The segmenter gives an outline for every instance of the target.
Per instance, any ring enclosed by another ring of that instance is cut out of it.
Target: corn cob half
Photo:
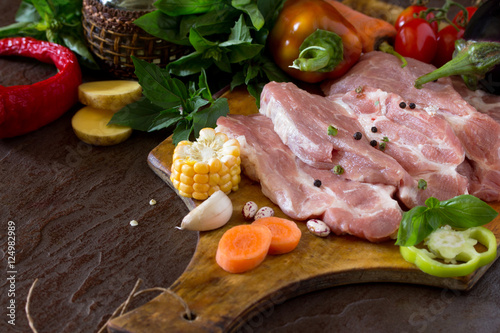
[[[232,191],[238,190],[241,179],[241,168],[240,147],[239,142],[235,139],[229,139],[225,133],[216,133],[214,129],[210,128],[204,128],[200,131],[198,139],[194,142],[186,140],[179,142],[174,150],[170,179],[173,185],[179,192],[182,196],[199,200],[205,200],[219,189],[228,195]]]

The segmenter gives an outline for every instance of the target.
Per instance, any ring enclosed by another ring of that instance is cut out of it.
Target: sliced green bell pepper
[[[440,277],[452,277],[465,276],[473,272],[480,267],[488,264],[496,258],[497,250],[497,244],[495,235],[489,229],[482,227],[475,227],[467,229],[463,231],[455,231],[448,227],[439,229],[432,233],[425,241],[425,243],[431,251],[424,248],[418,248],[414,246],[400,246],[400,252],[405,260],[416,265],[420,269],[428,274]],[[477,252],[474,247],[476,240],[488,249],[484,252]]]

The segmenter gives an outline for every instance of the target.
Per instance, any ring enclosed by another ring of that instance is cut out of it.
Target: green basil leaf
[[[443,201],[439,204],[440,209],[440,213],[448,219],[448,223],[451,227],[460,228],[469,228],[483,225],[492,221],[498,214],[493,208],[483,201],[478,198],[471,195],[461,195],[449,200]]]
[[[182,116],[177,108],[171,108],[173,109],[163,110],[151,121],[151,124],[147,131],[150,132],[162,129],[166,129],[174,125],[183,120],[183,116]]]
[[[397,240],[396,245],[403,246],[412,246],[417,244],[424,240],[431,232],[435,230],[434,226],[431,226],[428,220],[428,208],[424,206],[418,206],[413,208],[409,211],[403,213],[403,215],[398,232]]]
[[[217,0],[157,0],[154,4],[154,6],[166,14],[173,16],[189,15],[203,13],[211,11],[215,11],[220,9],[228,5],[229,1]]]
[[[177,45],[190,45],[187,34],[187,32],[181,33],[179,29],[181,18],[169,16],[158,10],[156,10],[143,15],[135,20],[133,23],[151,35]]]
[[[29,22],[18,22],[2,27],[0,27],[0,38],[3,38],[12,36],[16,36],[22,35],[25,30],[34,27],[33,23]]]
[[[135,72],[143,89],[143,94],[153,103],[159,106],[163,109],[168,109],[182,105],[185,99],[187,99],[187,89],[181,81],[171,78],[171,77],[168,71],[144,60],[132,56],[133,61],[135,68]]]
[[[201,95],[202,93],[203,98],[212,103],[214,101],[211,93],[207,79],[206,73],[204,68],[202,68],[201,71],[198,82],[198,85],[201,90]]]
[[[270,31],[274,25],[277,18],[286,0],[257,0],[258,7],[264,18],[265,22],[265,27]]]
[[[134,129],[142,131],[149,131],[152,125],[155,121],[162,110],[163,109],[154,104],[146,98],[141,98],[141,99],[126,106],[114,114],[109,123],[110,124],[115,124],[124,126],[128,126]]]
[[[203,53],[198,52],[194,52],[180,58],[175,61],[168,64],[167,67],[168,71],[172,74],[180,76],[187,76],[195,74],[200,72],[204,69],[210,67],[213,63],[213,59],[204,58]]]
[[[63,44],[80,57],[82,61],[84,61],[87,67],[93,69],[99,69],[99,68],[92,54],[87,47],[83,40],[74,35],[68,34],[61,34],[60,36],[63,42]]]
[[[235,21],[240,13],[232,7],[228,7],[217,11],[213,11],[200,15],[183,16],[179,24],[179,35],[188,36],[189,32],[192,28],[196,28],[204,36],[219,34],[221,35],[228,34]]]
[[[210,107],[203,109],[199,111],[193,115],[194,129],[195,136],[197,137],[201,129],[207,127],[215,128],[216,126],[217,119],[222,116],[226,116],[229,112],[229,108],[228,103],[226,98],[218,98]]]
[[[203,37],[198,31],[198,30],[194,28],[190,30],[189,36],[189,40],[191,44],[197,52],[202,53],[203,53],[209,50],[212,50],[218,47],[219,43],[215,42],[213,42]]]
[[[248,14],[251,20],[254,27],[259,30],[264,26],[265,20],[257,5],[257,0],[232,0],[231,3],[233,7],[242,11]]]

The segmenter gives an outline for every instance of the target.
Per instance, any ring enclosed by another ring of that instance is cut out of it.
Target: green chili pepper
[[[427,238],[425,242],[428,246],[429,250],[412,246],[401,246],[400,249],[401,254],[405,260],[416,265],[419,269],[428,274],[440,277],[452,277],[465,276],[473,272],[480,267],[487,265],[496,258],[497,250],[497,244],[495,235],[490,230],[483,227],[475,227],[461,231],[455,231],[448,227],[448,229],[438,229]],[[477,252],[473,245],[478,242],[488,249],[484,252]]]

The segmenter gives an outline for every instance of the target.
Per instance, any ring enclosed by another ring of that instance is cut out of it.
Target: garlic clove
[[[182,219],[181,226],[177,228],[182,230],[205,231],[213,230],[224,226],[231,218],[233,211],[233,206],[231,200],[224,192],[219,190],[213,194],[190,212]]]

